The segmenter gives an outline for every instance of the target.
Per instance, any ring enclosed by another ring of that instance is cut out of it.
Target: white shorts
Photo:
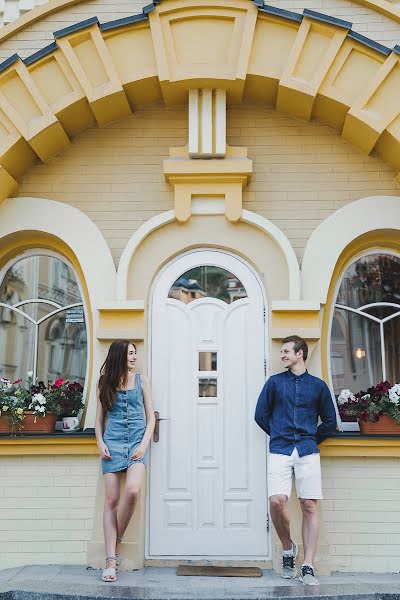
[[[268,496],[279,495],[285,495],[288,499],[291,494],[293,476],[295,480],[298,499],[322,499],[321,471],[320,460],[320,453],[315,453],[310,455],[299,457],[296,447],[290,456],[270,453],[268,457]]]

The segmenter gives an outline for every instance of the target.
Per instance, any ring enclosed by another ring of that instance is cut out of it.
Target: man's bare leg
[[[290,521],[287,506],[287,497],[284,495],[275,495],[270,497],[270,510],[271,516],[274,526],[282,545],[284,551],[290,551],[292,548],[292,541],[290,535]]]
[[[302,533],[304,552],[304,563],[311,565],[313,564],[317,546],[319,528],[318,505],[317,500],[309,499],[300,499],[300,503],[303,515],[302,528]]]

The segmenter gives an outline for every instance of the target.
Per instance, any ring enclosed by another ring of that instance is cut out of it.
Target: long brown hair
[[[110,347],[105,361],[100,370],[100,376],[98,385],[99,389],[99,398],[105,412],[111,409],[115,399],[116,390],[121,386],[125,386],[127,381],[128,373],[127,360],[128,348],[130,344],[136,349],[135,344],[128,340],[114,340]]]

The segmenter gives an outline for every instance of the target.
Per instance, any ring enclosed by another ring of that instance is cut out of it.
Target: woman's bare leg
[[[115,557],[116,549],[117,527],[117,517],[120,494],[120,473],[108,473],[104,475],[105,481],[105,500],[103,516],[103,527],[106,552],[106,557]],[[111,562],[110,566],[116,566]]]
[[[144,479],[145,471],[145,465],[141,463],[137,463],[130,466],[127,470],[125,488],[124,492],[122,496],[118,510],[118,515],[117,519],[118,527],[118,537],[122,538],[128,526],[136,506],[137,502]]]

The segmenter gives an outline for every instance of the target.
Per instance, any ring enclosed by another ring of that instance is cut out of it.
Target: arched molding
[[[398,76],[400,65],[400,46],[391,49],[351,31],[352,23],[306,9],[300,14],[248,0],[221,0],[210,5],[200,0],[164,0],[143,8],[143,13],[101,25],[95,16],[55,32],[55,41],[22,61],[16,53],[0,65],[0,124],[4,132],[0,149],[0,201],[14,192],[23,173],[39,158],[44,161],[69,144],[72,136],[96,123],[100,125],[128,116],[135,105],[163,100],[168,105],[188,102],[188,90],[199,88],[226,90],[228,103],[240,102],[244,96],[250,100],[260,101],[284,113],[307,120],[315,118],[336,128],[346,140],[367,154],[374,150],[387,163],[400,171],[400,86]],[[141,61],[127,61],[126,56],[141,56]],[[207,33],[211,27],[215,33],[210,41]]]
[[[305,301],[312,301],[326,304],[332,276],[339,258],[347,247],[363,235],[384,230],[394,230],[400,222],[400,202],[398,197],[392,196],[372,196],[355,201],[338,210],[319,225],[312,234],[306,246],[302,264],[301,276],[302,282],[302,296]],[[373,236],[370,241],[373,245]]]
[[[247,210],[243,210],[241,220],[254,226],[261,230],[266,235],[272,238],[280,248],[287,262],[289,277],[289,300],[300,300],[301,287],[299,263],[294,250],[289,240],[283,232],[275,225],[272,222],[258,214]]]
[[[99,229],[86,215],[74,207],[54,201],[41,198],[21,197],[8,199],[0,206],[0,248],[3,243],[5,253],[9,250],[7,241],[15,240],[18,236],[21,240],[21,248],[38,247],[35,235],[40,234],[48,236],[46,240],[46,246],[62,254],[62,248],[66,247],[72,253],[66,257],[72,259],[75,268],[79,270],[80,282],[83,288],[92,337],[90,345],[93,349],[87,377],[88,385],[88,397],[85,422],[91,427],[94,419],[96,378],[91,376],[97,373],[104,358],[99,343],[94,343],[99,327],[99,315],[96,307],[113,297],[115,288],[116,272],[109,249]],[[16,254],[18,249],[12,250]]]
[[[287,266],[287,272],[289,296],[290,300],[300,300],[300,273],[297,259],[294,251],[288,239],[278,227],[265,218],[257,214],[247,210],[243,210],[241,221],[261,231],[265,236],[273,241],[279,249]],[[122,253],[117,273],[117,298],[120,302],[129,300],[128,295],[128,281],[131,265],[135,258],[135,254],[143,242],[153,233],[157,230],[167,225],[176,221],[175,212],[172,210],[160,214],[151,218],[142,225],[131,237]],[[194,245],[202,244],[202,239],[197,240],[192,240]],[[240,223],[236,227],[240,227]]]

